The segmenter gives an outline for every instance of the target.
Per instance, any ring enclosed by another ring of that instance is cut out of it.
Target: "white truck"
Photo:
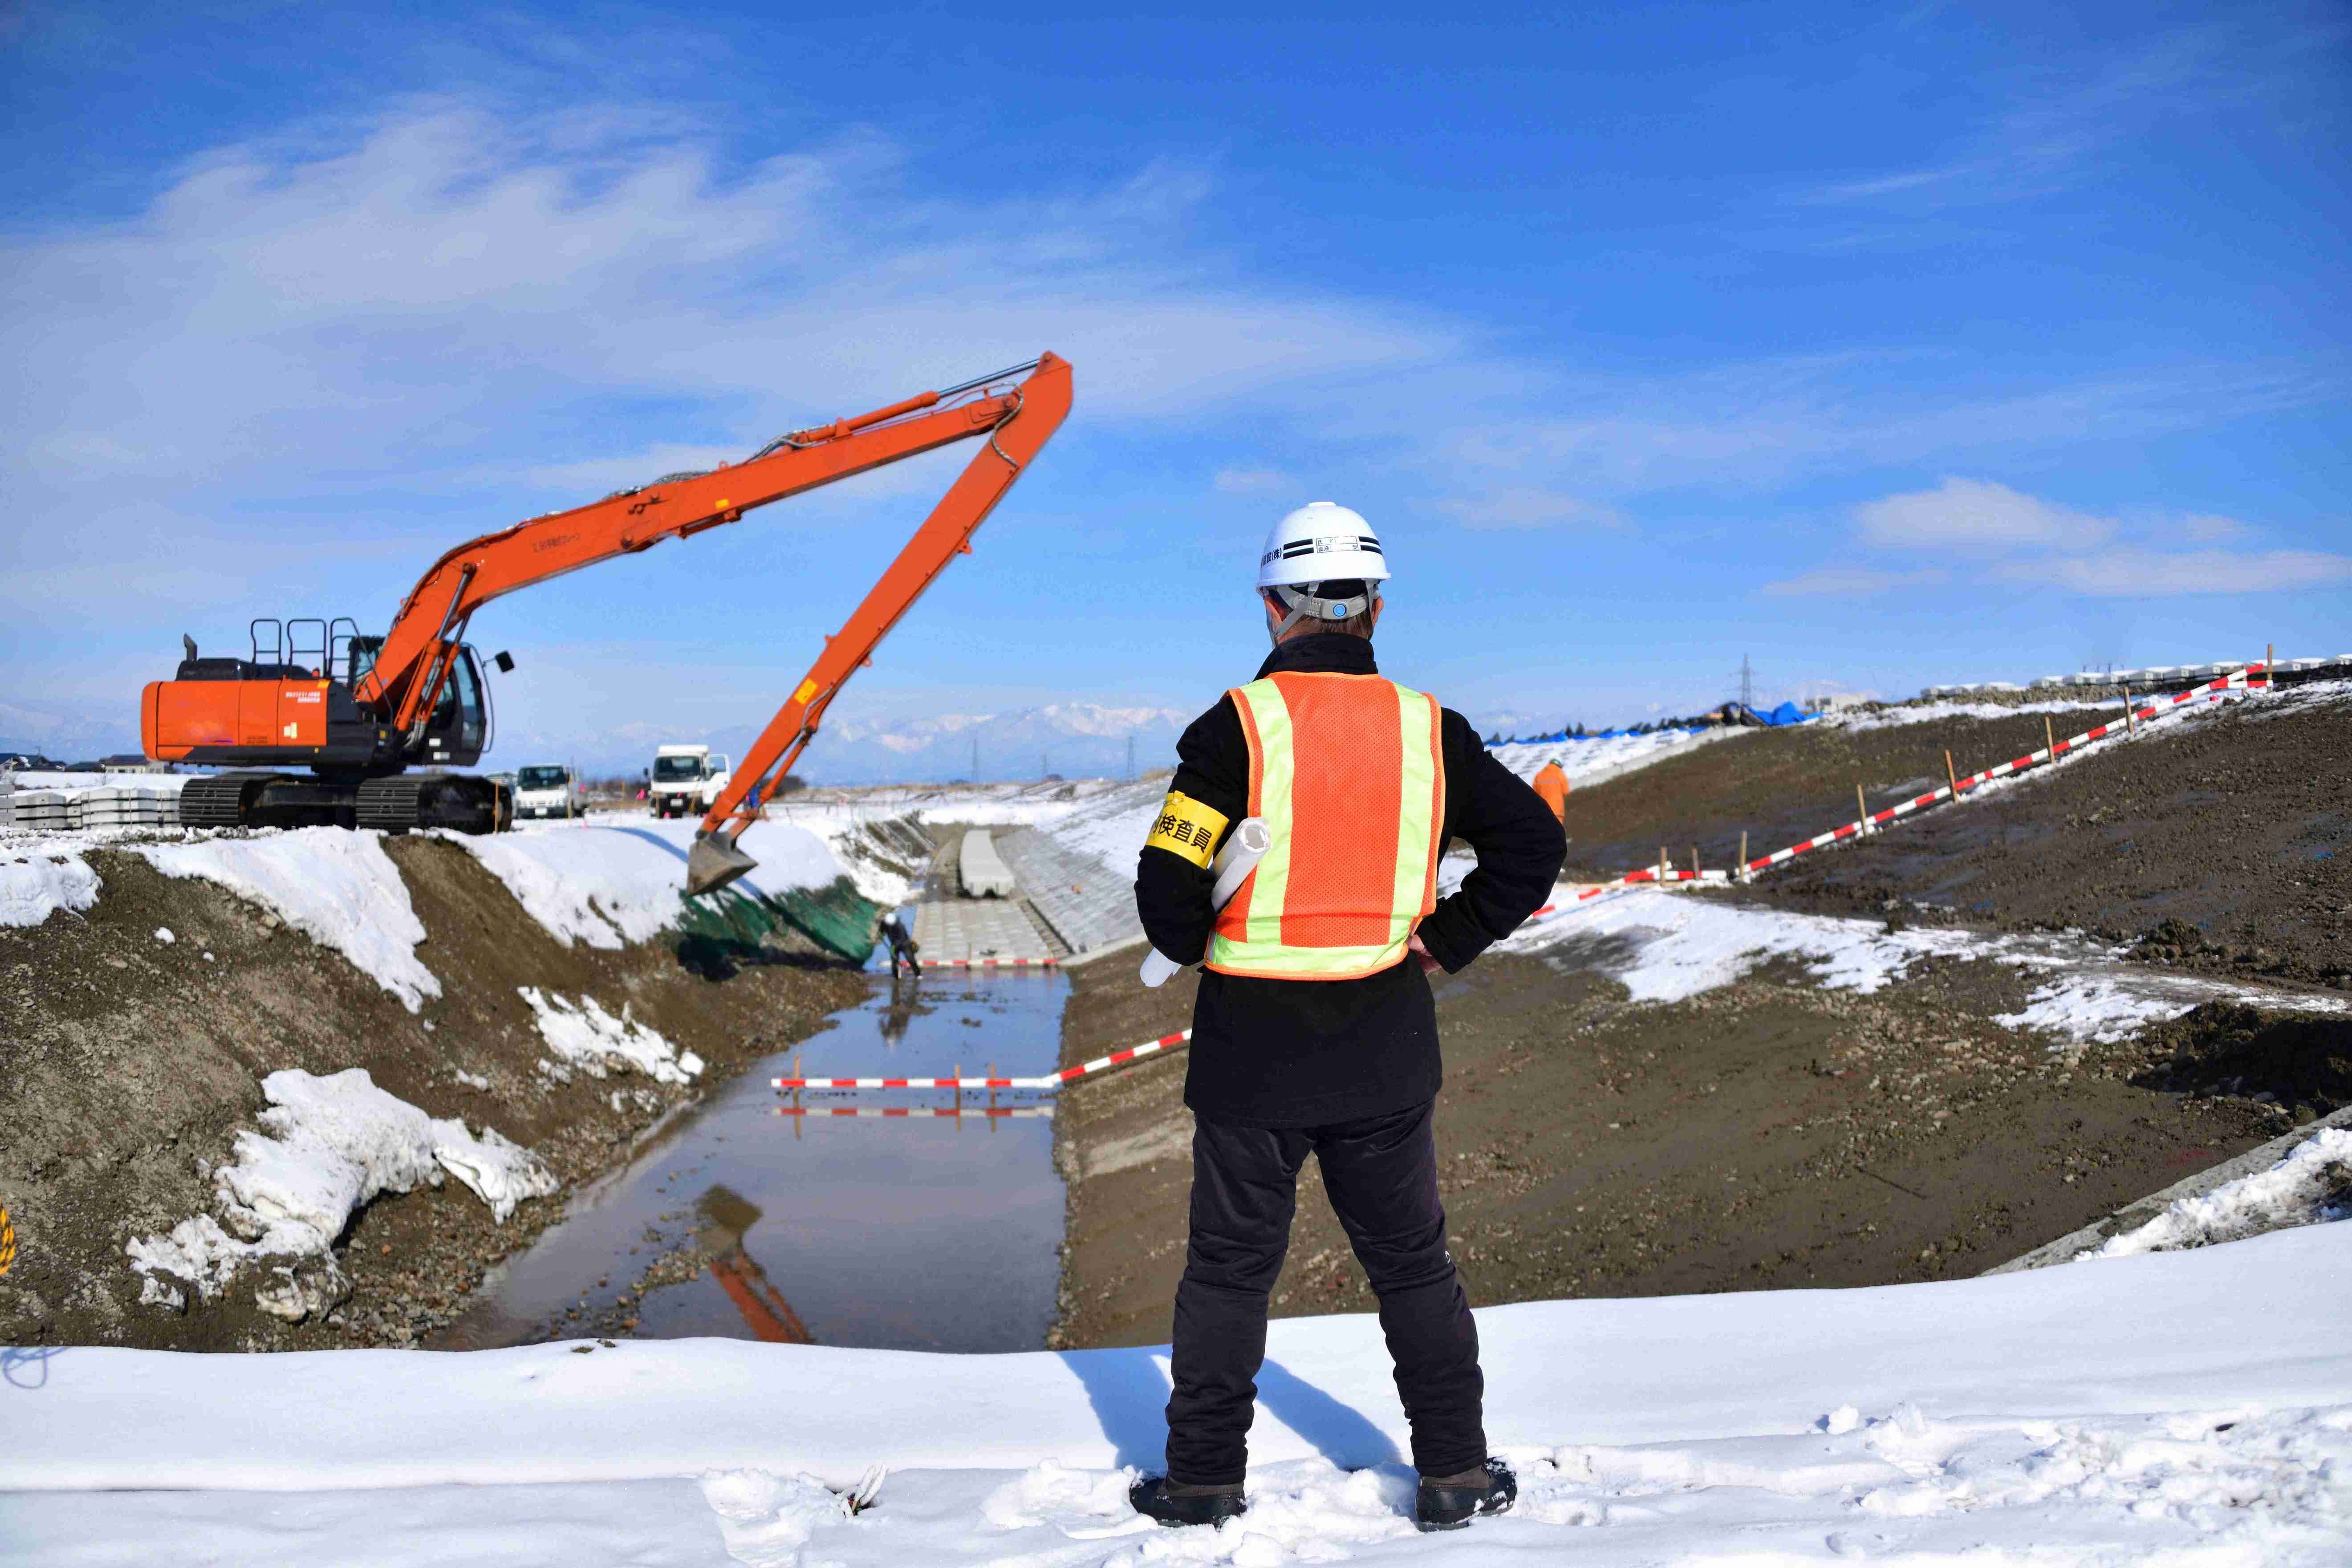
[[[574,769],[569,766],[550,764],[521,767],[513,778],[515,818],[575,818],[587,814],[586,793]]]
[[[730,783],[731,763],[726,755],[713,756],[706,744],[666,744],[657,747],[648,785],[648,802],[655,817],[702,816]]]

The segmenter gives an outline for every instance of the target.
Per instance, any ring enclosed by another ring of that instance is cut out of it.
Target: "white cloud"
[[[2207,551],[2171,552],[2143,547],[2121,546],[2091,554],[2042,562],[2012,563],[2002,570],[2002,577],[2013,582],[2058,585],[2079,594],[2106,596],[2162,596],[2210,593],[2251,594],[2352,584],[2352,556],[2296,549],[2259,552]]]
[[[1854,513],[1866,542],[1893,547],[2005,550],[2021,546],[2087,547],[2104,542],[2116,531],[2113,521],[2063,508],[1990,481],[1949,478],[1935,489],[1894,495],[1860,505]]]
[[[1215,474],[1213,483],[1215,489],[1222,493],[1239,495],[1270,495],[1297,490],[1297,482],[1285,473],[1270,468],[1223,468]]]
[[[1518,530],[1569,526],[1623,527],[1625,520],[1614,508],[1594,501],[1534,486],[1500,489],[1477,498],[1440,500],[1433,504],[1437,511],[1474,529]]]
[[[1790,578],[1764,584],[1759,591],[1769,596],[1858,596],[1872,595],[1906,587],[1927,585],[1945,582],[1948,574],[1935,569],[1904,572],[1887,571],[1857,566],[1822,567]]]

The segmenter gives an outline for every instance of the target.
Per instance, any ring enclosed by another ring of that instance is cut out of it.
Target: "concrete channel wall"
[[[1034,829],[1024,828],[1007,835],[997,848],[1034,908],[1076,960],[1141,943],[1143,933],[1135,908],[1132,872],[1120,873],[1095,858],[1068,847]]]
[[[990,830],[976,828],[964,833],[959,854],[959,879],[963,895],[971,898],[1013,898],[1019,894],[1019,882],[996,851]]]

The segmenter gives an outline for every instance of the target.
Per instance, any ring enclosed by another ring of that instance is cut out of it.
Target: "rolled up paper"
[[[1216,877],[1212,892],[1212,910],[1223,910],[1271,846],[1270,831],[1263,819],[1250,816],[1237,824],[1211,863]],[[1145,986],[1157,988],[1184,966],[1154,949],[1148,953],[1140,967],[1139,976]]]

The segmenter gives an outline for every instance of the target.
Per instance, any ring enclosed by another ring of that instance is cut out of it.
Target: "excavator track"
[[[179,820],[184,827],[229,828],[247,826],[264,788],[278,775],[257,773],[230,773],[188,779],[179,796]]]
[[[401,833],[423,825],[420,815],[425,779],[405,775],[367,779],[359,785],[355,825],[360,828]]]
[[[440,828],[470,834],[492,833],[512,826],[511,793],[491,780],[472,775],[401,774],[362,781],[358,789],[355,826],[398,834],[419,828]]]

